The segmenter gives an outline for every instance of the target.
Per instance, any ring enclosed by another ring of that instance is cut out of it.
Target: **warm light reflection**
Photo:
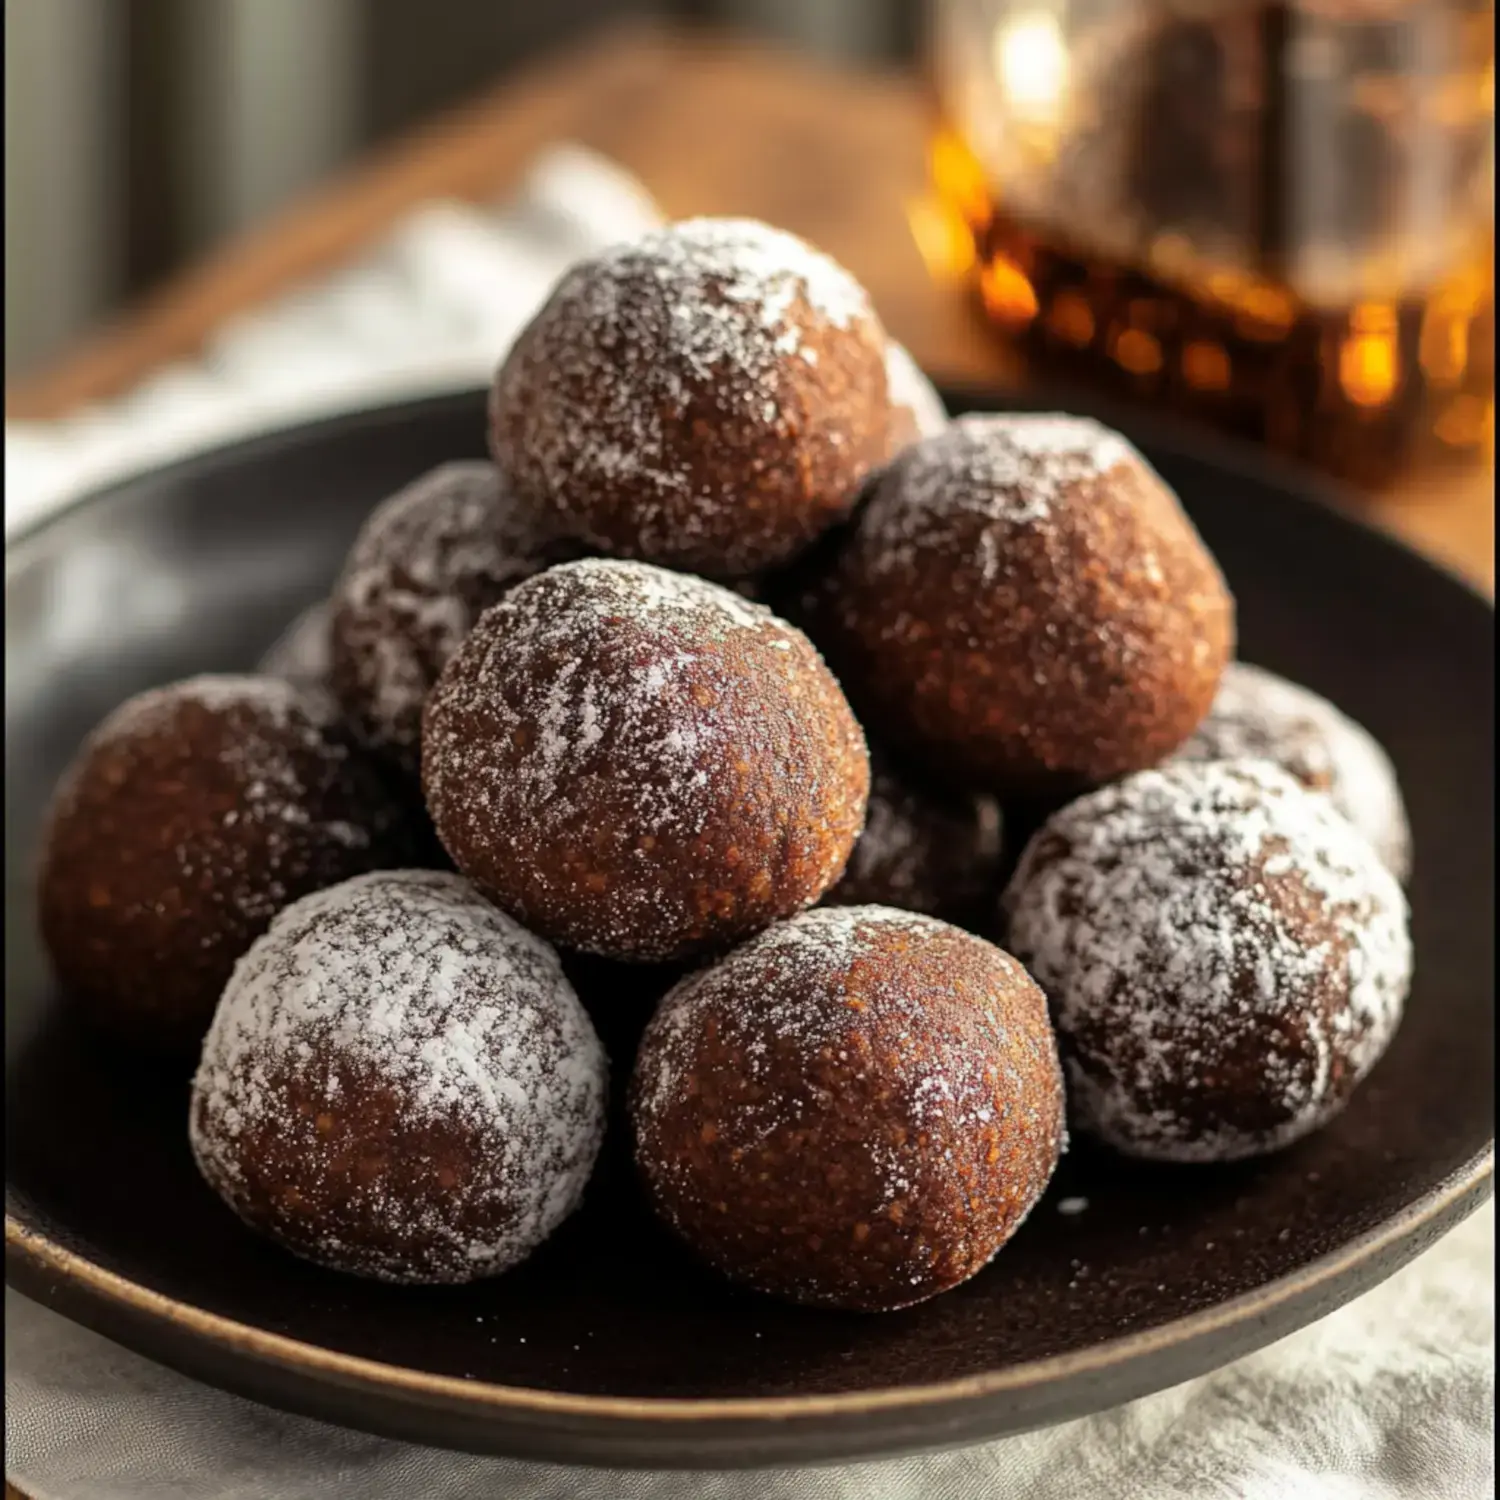
[[[1183,375],[1188,384],[1196,390],[1208,392],[1228,390],[1231,382],[1231,368],[1229,358],[1222,346],[1210,342],[1198,341],[1187,344],[1182,350],[1182,365]]]
[[[998,321],[1013,329],[1025,326],[1035,317],[1038,310],[1038,301],[1031,282],[1015,264],[998,255],[981,269],[979,279],[981,292],[987,311]]]
[[[1087,346],[1092,341],[1095,330],[1095,318],[1087,300],[1079,293],[1064,291],[1054,297],[1048,317],[1048,327],[1061,339],[1080,348]]]
[[[905,213],[913,240],[930,276],[941,284],[963,280],[973,269],[975,254],[972,236],[963,218],[940,199],[926,196],[906,201]]]
[[[1111,352],[1119,365],[1132,374],[1145,375],[1154,373],[1161,368],[1163,358],[1160,342],[1152,335],[1141,329],[1127,328],[1117,335]]]
[[[1476,397],[1465,395],[1454,398],[1434,423],[1434,431],[1439,440],[1448,446],[1463,448],[1479,445],[1485,440],[1487,424],[1492,432],[1493,418],[1493,403],[1483,401]]]
[[[1470,340],[1472,327],[1482,307],[1491,296],[1488,268],[1481,268],[1481,272],[1473,272],[1458,277],[1433,297],[1424,314],[1420,334],[1418,358],[1424,373],[1435,385],[1452,387],[1463,383],[1471,357]]]
[[[1043,377],[1064,370],[1297,455],[1372,489],[1414,472],[1455,468],[1493,446],[1493,253],[1474,205],[1493,210],[1492,147],[1472,118],[1493,108],[1489,35],[1470,36],[1417,92],[1401,69],[1372,71],[1352,56],[1335,78],[1280,80],[1327,109],[1331,129],[1346,115],[1401,138],[1408,122],[1429,134],[1452,167],[1452,184],[1418,196],[1370,185],[1390,224],[1363,213],[1364,181],[1288,175],[1277,134],[1288,126],[1248,75],[1216,84],[1223,107],[1236,111],[1229,137],[1210,143],[1221,179],[1178,204],[1171,132],[1153,137],[1138,117],[1146,92],[1112,88],[1108,72],[1131,50],[1116,36],[1096,46],[1097,9],[1056,0],[999,0],[972,8],[985,30],[954,29],[940,75],[942,111],[930,139],[929,190],[904,206],[909,228],[930,275],[941,285],[979,293],[989,321],[1025,351]],[[1261,177],[1245,149],[1258,135],[1277,147]],[[1149,24],[1138,32],[1148,60],[1157,34]],[[1265,222],[1243,210],[1252,200],[1267,210]],[[1331,201],[1305,204],[1309,184]],[[1211,100],[1181,101],[1187,114]],[[1403,159],[1388,170],[1419,173]],[[1298,114],[1294,134],[1314,128]]]
[[[989,221],[992,211],[991,198],[982,167],[964,142],[952,130],[944,128],[935,133],[929,148],[929,170],[933,184],[941,198],[954,206],[968,224],[977,231]]]
[[[1293,325],[1297,313],[1294,299],[1285,290],[1259,282],[1252,282],[1239,290],[1236,302],[1242,316],[1237,326],[1246,337],[1272,340],[1281,338]]]
[[[993,66],[1010,108],[1019,119],[1035,123],[1050,123],[1059,117],[1069,82],[1069,63],[1067,46],[1056,16],[1044,13],[1028,13],[1017,16],[996,30],[993,41]]]
[[[1376,407],[1387,403],[1396,389],[1399,371],[1395,311],[1386,304],[1363,304],[1355,309],[1351,317],[1351,335],[1341,349],[1339,359],[1339,382],[1347,398],[1357,406]]]
[[[1296,319],[1296,303],[1287,291],[1233,269],[1224,268],[1207,274],[1205,286],[1216,299],[1237,314],[1236,329],[1242,336],[1254,339],[1273,340],[1281,337]]]
[[[1437,386],[1453,386],[1461,381],[1468,361],[1469,311],[1466,307],[1454,308],[1435,300],[1424,314],[1419,345],[1419,361],[1425,374]]]

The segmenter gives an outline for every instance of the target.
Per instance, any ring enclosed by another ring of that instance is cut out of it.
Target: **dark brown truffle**
[[[1170,491],[1123,439],[1088,420],[1055,416],[964,417],[907,450],[880,476],[814,605],[809,626],[874,735],[926,762],[934,772],[1000,795],[1029,795],[1104,781],[1156,763],[1180,746],[1206,713],[1233,645],[1233,604],[1219,571]]]
[[[418,768],[422,708],[432,684],[482,611],[499,600],[508,589],[553,562],[576,554],[576,549],[548,536],[534,514],[519,502],[494,465],[480,461],[442,464],[382,503],[365,522],[332,593],[330,683],[358,737],[414,776]]]
[[[1315,693],[1263,669],[1239,662],[1230,662],[1208,716],[1173,758],[1179,762],[1255,758],[1269,759],[1309,790],[1322,792],[1369,841],[1399,880],[1407,881],[1411,867],[1410,827],[1393,765],[1381,746],[1365,729]]]
[[[841,267],[792,236],[752,221],[697,218],[605,252],[571,269],[515,344],[496,376],[490,402],[490,449],[525,501],[555,513],[561,529],[596,550],[727,579],[739,578],[786,562],[851,508],[866,474],[886,459],[888,422],[884,333],[863,290]]]
[[[804,636],[763,609],[716,585],[639,563],[589,560],[558,566],[519,586],[484,616],[450,662],[428,701],[423,740],[423,788],[439,836],[458,868],[509,913],[553,941],[603,956],[638,961],[670,961],[722,948],[817,900],[841,874],[863,820],[869,775],[864,738],[835,680]]]
[[[42,936],[64,988],[103,1024],[140,1043],[184,1048],[198,1043],[235,962],[280,909],[300,896],[373,868],[412,861],[415,836],[390,790],[347,740],[329,699],[269,677],[199,677],[134,697],[108,717],[86,741],[55,795],[43,836],[38,905]]]
[[[1073,1122],[1130,1155],[1176,1161],[1220,1161],[1256,1155],[1294,1142],[1337,1114],[1387,1046],[1401,1015],[1412,966],[1406,904],[1398,884],[1370,847],[1321,795],[1307,792],[1269,762],[1252,760],[1175,765],[1129,778],[1064,807],[1030,842],[1006,894],[1010,946],[1027,964],[1051,1000],[1069,1080]]]
[[[464,1282],[501,1273],[529,1255],[579,1203],[603,1135],[607,1067],[599,1042],[552,949],[496,910],[455,875],[401,870],[362,876],[303,899],[282,912],[238,964],[213,1019],[193,1088],[189,1138],[204,1178],[245,1222],[301,1256],[338,1270],[399,1282]]]
[[[793,1301],[869,1311],[898,1309],[953,1287],[979,1271],[1009,1239],[1046,1187],[1064,1143],[1062,1078],[1044,996],[1016,960],[980,939],[924,916],[868,906],[819,909],[779,925],[670,991],[647,1029],[637,1059],[630,1099],[638,1165],[658,1214],[696,1251],[727,1276]]]
[[[882,905],[925,913],[969,929],[992,921],[1000,868],[1002,815],[993,798],[939,789],[931,780],[899,767],[871,747],[872,776],[865,825],[841,879],[823,900],[827,905]]]

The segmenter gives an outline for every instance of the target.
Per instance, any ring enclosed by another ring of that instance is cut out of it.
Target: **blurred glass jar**
[[[1481,460],[1494,452],[1493,0],[933,0],[932,62],[943,116],[931,149],[935,189],[973,239],[979,289],[990,317],[1042,361],[1285,450],[1368,487]]]

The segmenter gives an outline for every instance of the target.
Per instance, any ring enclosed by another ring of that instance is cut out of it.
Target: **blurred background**
[[[217,267],[217,326],[248,310],[247,276],[280,295],[331,262],[314,241],[354,262],[400,217],[436,197],[500,204],[527,163],[482,158],[499,141],[581,139],[636,174],[666,214],[739,212],[769,218],[818,242],[865,280],[890,328],[940,377],[993,386],[1041,378],[1262,443],[1373,493],[1436,477],[1488,472],[1494,436],[1494,0],[543,0],[6,0],[6,372],[9,386],[97,335],[115,312],[201,266]],[[49,418],[120,391],[148,372],[108,346],[64,378],[30,385],[10,414]],[[278,212],[367,166],[364,239],[349,233],[350,199],[326,196],[323,220],[292,227]],[[159,318],[152,347],[157,366],[200,348],[214,329]],[[227,268],[215,253],[279,222],[284,242],[259,249],[259,269]],[[419,173],[398,152],[438,120],[450,135]],[[618,67],[599,65],[610,35],[622,37]]]
[[[606,24],[635,18],[729,27],[817,55],[857,63],[898,63],[915,58],[921,27],[921,0],[552,0],[522,4],[504,0],[5,0],[6,372],[8,378],[54,355],[111,309],[142,294],[224,237],[251,224],[368,149],[493,85],[524,64]]]

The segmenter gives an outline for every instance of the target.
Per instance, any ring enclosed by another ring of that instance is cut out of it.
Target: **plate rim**
[[[1363,1233],[1298,1268],[1239,1295],[1143,1330],[1101,1340],[1064,1353],[945,1380],[854,1391],[767,1397],[629,1397],[557,1391],[426,1372],[340,1352],[199,1308],[99,1264],[13,1213],[7,1182],[5,1283],[23,1295],[156,1360],[151,1339],[119,1339],[88,1314],[103,1310],[106,1322],[135,1316],[179,1334],[192,1354],[271,1366],[389,1403],[418,1400],[470,1418],[582,1420],[597,1429],[592,1450],[574,1461],[632,1462],[629,1452],[611,1447],[611,1438],[644,1421],[688,1442],[688,1459],[714,1456],[689,1435],[713,1422],[732,1424],[741,1443],[779,1424],[819,1418],[877,1417],[977,1404],[1020,1391],[1065,1393],[1088,1381],[1237,1328],[1252,1335],[1236,1358],[1323,1317],[1319,1297],[1356,1282],[1363,1291],[1383,1281],[1493,1196],[1494,1132],[1486,1143],[1438,1183]],[[6,585],[37,539],[75,513],[118,496],[144,481],[176,480],[273,455],[288,447],[437,409],[473,404],[482,392],[474,387],[336,413],[194,451],[169,464],[144,467],[74,497],[6,534]],[[1131,439],[1160,453],[1237,473],[1282,492],[1357,529],[1382,550],[1397,552],[1493,614],[1495,601],[1470,580],[1371,523],[1331,484],[1243,443],[1177,432],[1149,416],[1131,416],[1125,427]],[[1006,392],[951,385],[941,392],[952,408],[1048,410],[1067,400],[1053,392]],[[877,1428],[861,1443],[843,1439],[832,1458],[874,1457],[894,1450]],[[1137,1396],[1225,1364],[1211,1356],[1164,1380],[1147,1380]],[[750,1463],[781,1461],[784,1453],[749,1454]],[[1086,1409],[1101,1410],[1132,1398],[1112,1396]],[[657,1455],[648,1459],[657,1468],[673,1459]]]
[[[1244,1325],[1291,1299],[1334,1288],[1387,1253],[1409,1245],[1428,1224],[1439,1223],[1444,1234],[1480,1207],[1493,1193],[1494,1145],[1493,1138],[1443,1181],[1355,1239],[1260,1287],[1180,1318],[1060,1354],[948,1380],[859,1391],[778,1397],[624,1397],[553,1391],[419,1371],[329,1349],[198,1308],[103,1267],[6,1212],[7,1285],[11,1285],[13,1255],[39,1275],[57,1274],[69,1288],[126,1310],[169,1321],[205,1343],[314,1372],[339,1373],[361,1387],[431,1397],[505,1411],[609,1419],[763,1419],[868,1414],[977,1399],[1095,1375],[1226,1328]],[[1262,1346],[1316,1320],[1309,1317],[1291,1327],[1266,1328]],[[1394,1256],[1372,1287],[1407,1262]]]

